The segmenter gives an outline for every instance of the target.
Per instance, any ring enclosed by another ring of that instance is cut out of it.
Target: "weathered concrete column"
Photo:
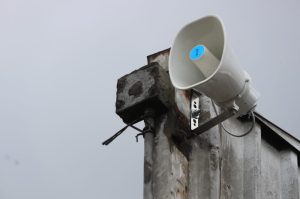
[[[144,120],[145,124],[145,128],[144,129],[145,132],[144,137],[144,189],[143,193],[144,199],[153,199],[153,185],[152,187],[153,179],[153,173],[152,169],[153,165],[153,148],[154,144],[155,128],[155,120],[153,117],[149,117]]]
[[[221,110],[215,109],[211,100],[205,96],[195,92],[178,90],[172,87],[168,73],[168,63],[169,49],[164,51],[148,56],[148,65],[141,68],[119,79],[118,84],[116,111],[123,121],[129,125],[141,120],[145,120],[144,137],[144,199],[227,199],[232,198],[255,199],[300,199],[300,171],[299,166],[300,142],[296,139],[264,118],[259,114],[255,113],[256,123],[246,118],[230,118],[200,135],[190,138],[190,105],[191,99],[198,97],[200,101],[200,114],[199,121],[200,125],[216,116]],[[154,114],[148,114],[150,109]],[[238,135],[244,134],[244,136],[233,136]]]
[[[196,137],[191,140],[192,149],[189,158],[189,199],[199,199],[201,198],[218,199],[220,195],[220,176],[221,154],[221,140],[219,128],[218,126],[212,128],[204,133]],[[208,97],[204,96],[194,95],[193,97],[200,97],[200,107],[201,111],[200,118],[201,123],[203,123],[214,117],[216,115],[212,107],[211,101]]]
[[[118,80],[117,103],[116,101],[117,113],[125,123],[130,124],[135,121],[141,120],[145,120],[145,131],[149,128],[152,132],[145,132],[144,137],[145,138],[144,166],[144,199],[169,199],[174,198],[187,199],[187,158],[180,149],[179,142],[175,144],[176,134],[177,129],[176,120],[178,111],[174,110],[174,89],[171,85],[167,72],[157,63],[149,63],[148,65],[137,70],[123,77]],[[150,118],[148,112],[149,110],[154,111]]]
[[[153,143],[154,135],[150,133],[146,134],[145,133],[144,140],[144,188],[143,193],[144,199],[153,199],[153,187],[152,189],[153,177],[152,171],[153,163],[152,157],[153,155]]]
[[[195,92],[179,90],[172,87],[168,73],[168,63],[169,49],[161,52],[148,56],[148,65],[137,70],[119,79],[116,105],[118,113],[125,123],[130,124],[136,120],[145,120],[144,149],[144,199],[228,199],[232,198],[245,199],[298,199],[300,191],[299,185],[300,173],[299,165],[300,147],[300,142],[256,113],[255,117],[258,122],[254,123],[248,118],[230,118],[201,134],[190,139],[190,103],[191,99],[198,97],[200,101],[200,114],[199,121],[200,125],[213,118],[221,112],[218,107],[215,108],[210,98]],[[147,114],[151,109],[154,114]]]
[[[168,194],[172,187],[176,186],[170,174],[170,167],[184,168],[181,178],[184,182],[186,189],[185,194],[183,198],[196,199],[249,198],[259,198],[260,188],[259,189],[260,176],[260,150],[261,134],[259,125],[255,125],[251,133],[245,137],[239,138],[233,137],[229,135],[218,125],[212,128],[200,135],[187,141],[185,135],[190,132],[190,126],[189,122],[190,114],[190,100],[199,96],[201,113],[199,120],[200,124],[212,119],[217,114],[213,107],[211,99],[195,92],[191,97],[191,92],[174,89],[174,99],[175,103],[172,108],[173,118],[171,113],[160,122],[164,124],[158,131],[155,138],[153,156],[154,160],[153,173],[154,194],[158,194],[155,198],[167,198],[171,196]],[[224,121],[224,125],[232,132],[239,134],[248,131],[251,122],[247,121],[240,121],[234,118]],[[149,63],[157,62],[168,72],[168,50],[151,55],[147,57]],[[181,156],[178,162],[168,159],[174,155]],[[178,198],[176,194],[173,198]],[[174,150],[168,150],[174,147]],[[156,123],[157,128],[159,123]]]
[[[156,130],[156,134],[154,138],[153,153],[153,165],[152,169],[153,179],[152,186],[153,184],[153,190],[152,194],[154,199],[187,199],[188,197],[187,193],[188,187],[188,161],[187,156],[189,148],[185,142],[184,134],[180,133],[184,127],[189,124],[187,118],[179,109],[186,109],[185,105],[190,106],[187,104],[183,105],[182,103],[180,107],[176,107],[176,103],[173,103],[168,112],[156,118],[155,122]],[[148,63],[158,63],[167,72],[167,59],[169,51],[167,50],[148,57]],[[174,90],[172,88],[172,101],[176,101],[180,98],[186,98],[187,94],[185,92]]]

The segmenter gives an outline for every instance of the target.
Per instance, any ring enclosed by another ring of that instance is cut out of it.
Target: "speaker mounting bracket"
[[[208,121],[204,123],[199,126],[199,119],[201,112],[199,108],[199,98],[196,98],[192,100],[191,109],[191,132],[188,136],[188,138],[192,138],[193,137],[201,134],[220,123],[234,115],[238,112],[238,108],[234,106],[232,108],[224,110],[222,113],[216,116]]]
[[[200,101],[199,97],[197,97],[191,100],[191,104],[190,111],[191,109],[190,119],[191,129],[192,131],[197,128],[199,127],[199,119],[201,110],[200,109]]]

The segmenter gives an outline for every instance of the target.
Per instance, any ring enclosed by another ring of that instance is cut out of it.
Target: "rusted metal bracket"
[[[237,109],[233,107],[233,108],[224,111],[220,114],[208,121],[198,127],[193,130],[191,130],[191,134],[188,137],[189,139],[201,134],[213,127],[220,123],[229,118],[237,113]],[[197,121],[199,117],[200,116],[198,116]]]

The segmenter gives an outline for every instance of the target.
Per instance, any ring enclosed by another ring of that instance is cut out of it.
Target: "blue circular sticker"
[[[204,55],[205,50],[205,46],[203,45],[198,45],[196,46],[191,50],[189,55],[191,60],[196,60],[200,58],[200,57]]]

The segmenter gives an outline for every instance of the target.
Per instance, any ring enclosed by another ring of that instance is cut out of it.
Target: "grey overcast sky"
[[[115,199],[126,198],[135,199],[142,198],[143,176],[143,142],[136,143],[134,138],[135,132],[131,129],[106,148],[100,143],[118,130],[124,125],[119,117],[114,113],[116,86],[118,78],[146,64],[146,56],[170,47],[177,31],[188,22],[209,14],[217,14],[223,19],[229,35],[231,44],[241,64],[251,75],[254,85],[262,93],[257,110],[267,118],[300,139],[299,122],[300,80],[299,76],[300,50],[300,0],[238,0],[234,1],[198,0],[183,1],[167,0],[163,1],[153,0],[110,0],[0,0],[0,199]]]

